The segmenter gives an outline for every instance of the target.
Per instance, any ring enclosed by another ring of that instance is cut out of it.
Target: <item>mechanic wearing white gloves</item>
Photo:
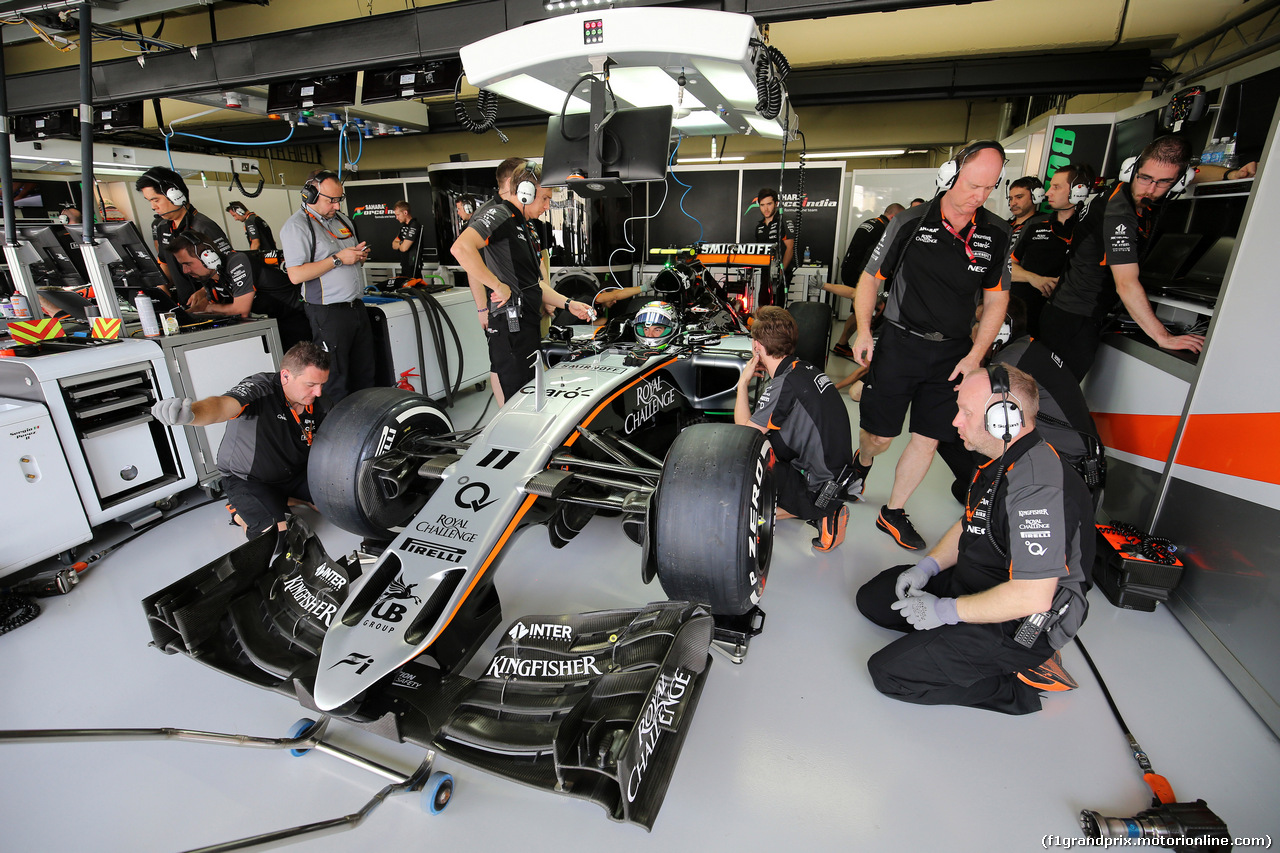
[[[955,704],[1014,714],[1032,713],[1041,709],[1041,691],[1066,691],[1077,686],[1061,665],[1059,649],[1072,639],[1087,614],[1086,592],[1094,554],[1093,504],[1084,482],[1033,429],[1039,399],[1035,380],[1018,369],[999,365],[967,374],[960,387],[955,425],[966,446],[990,459],[974,475],[963,516],[917,566],[889,568],[860,588],[856,605],[868,620],[906,634],[871,656],[867,665],[877,690],[893,698],[918,704]]]
[[[792,314],[778,306],[760,307],[751,329],[753,357],[745,365],[738,382],[734,416],[735,424],[751,426],[767,435],[780,464],[774,468],[779,518],[794,517],[803,518],[819,530],[811,545],[818,551],[830,551],[843,541],[849,512],[840,495],[833,495],[825,508],[816,502],[825,484],[831,483],[852,462],[853,454],[850,420],[840,392],[820,369],[793,357],[799,331]],[[748,386],[760,367],[771,377],[752,414],[748,402]]]
[[[539,164],[520,158],[508,158],[495,170],[500,196],[480,207],[451,247],[452,254],[467,273],[481,327],[486,331],[491,368],[490,381],[492,391],[500,406],[534,377],[534,363],[540,339],[540,325],[544,301],[552,307],[566,308],[583,321],[594,317],[589,305],[569,299],[553,290],[545,277],[539,238],[529,222],[547,208],[538,199],[541,176]],[[514,298],[513,311],[508,316],[508,305]]]
[[[247,377],[223,395],[193,401],[189,398],[169,398],[158,401],[151,411],[158,421],[171,425],[204,426],[228,422],[216,460],[231,513],[250,539],[271,529],[285,530],[287,507],[311,503],[307,477],[307,462],[314,435],[328,407],[319,394],[329,374],[330,355],[313,342],[299,342],[284,355],[279,373],[265,372]]]

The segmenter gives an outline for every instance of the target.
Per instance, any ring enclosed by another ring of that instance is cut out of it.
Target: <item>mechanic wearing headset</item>
[[[455,202],[455,209],[458,219],[464,228],[479,207],[475,197],[470,194],[462,194]]]
[[[1202,334],[1174,335],[1157,319],[1140,280],[1140,264],[1148,240],[1169,193],[1196,180],[1215,180],[1230,177],[1249,177],[1256,172],[1255,162],[1233,170],[1205,166],[1193,177],[1188,175],[1192,148],[1184,138],[1172,135],[1161,137],[1148,144],[1111,193],[1103,210],[1095,210],[1082,220],[1073,239],[1072,257],[1039,321],[1043,342],[1061,357],[1077,378],[1082,381],[1092,366],[1101,338],[1101,322],[1119,299],[1138,326],[1162,349],[1201,352],[1204,342]]]
[[[818,551],[829,551],[843,543],[849,511],[838,497],[822,508],[816,502],[824,485],[836,479],[851,464],[853,456],[850,421],[842,396],[821,369],[793,357],[799,331],[792,314],[777,306],[763,306],[757,312],[751,328],[752,357],[745,365],[738,381],[734,415],[735,424],[754,427],[766,435],[780,464],[775,470],[779,518],[799,517],[819,530],[811,545]],[[771,378],[752,413],[748,401],[748,388],[760,367]]]
[[[953,704],[1013,714],[1033,713],[1041,708],[1041,691],[1067,691],[1077,685],[1063,669],[1058,650],[1073,638],[1088,613],[1086,595],[1094,554],[1093,505],[1084,483],[1033,428],[1038,408],[1036,381],[1016,368],[1000,366],[968,372],[960,386],[955,424],[966,446],[988,458],[969,486],[964,514],[919,564],[889,568],[859,588],[857,608],[872,622],[906,634],[872,655],[867,664],[876,689],[892,698],[924,705]]]
[[[579,320],[591,319],[591,307],[555,292],[543,275],[542,250],[530,221],[543,207],[538,197],[541,174],[539,165],[519,157],[504,160],[495,171],[500,195],[477,210],[450,250],[465,271],[476,304],[479,323],[486,332],[491,366],[491,390],[501,406],[532,378],[540,337],[540,323],[544,300],[552,307],[569,309]],[[508,317],[508,301],[516,300],[514,316]]]
[[[280,371],[258,373],[244,379],[224,394],[193,402],[190,398],[166,398],[153,405],[152,416],[168,425],[207,426],[224,422],[228,424],[218,452],[217,465],[233,519],[250,538],[272,529],[285,530],[287,507],[304,504],[312,507],[306,470],[314,434],[329,407],[320,394],[329,373],[329,354],[310,342],[300,342],[289,349],[282,358]]]
[[[245,235],[249,243],[250,250],[255,251],[272,252],[277,250],[276,242],[269,226],[259,215],[249,210],[242,202],[234,201],[227,206],[226,211],[235,219],[244,224]]]
[[[1015,241],[1022,228],[1036,213],[1039,202],[1036,197],[1043,199],[1044,192],[1042,182],[1034,176],[1024,176],[1010,183],[1007,198],[1007,202],[1011,215],[1008,221]]]
[[[200,286],[183,274],[174,260],[169,244],[173,236],[187,229],[192,229],[202,233],[224,256],[234,251],[221,227],[211,219],[198,212],[190,202],[190,194],[183,178],[172,170],[157,166],[148,170],[135,182],[135,187],[149,203],[155,215],[151,226],[159,265],[176,290],[176,301],[185,304]]]
[[[362,287],[358,267],[369,255],[364,241],[357,242],[354,226],[338,211],[345,194],[337,173],[321,169],[309,177],[303,188],[301,206],[281,228],[281,244],[290,281],[302,287],[306,313],[311,327],[312,339],[330,354],[329,378],[326,384],[326,398],[335,405],[351,393],[374,385],[373,337],[368,314],[360,298]]]
[[[409,203],[403,200],[394,203],[394,217],[401,227],[397,235],[392,241],[391,246],[393,250],[402,254],[400,277],[411,279],[419,277],[418,266],[419,250],[422,227],[419,221],[413,217]]]
[[[850,494],[861,489],[875,456],[884,452],[900,432],[909,406],[911,411],[910,440],[897,465],[892,491],[875,524],[904,548],[919,550],[926,544],[908,518],[904,505],[926,474],[939,442],[955,438],[955,380],[978,367],[995,338],[1007,310],[1009,280],[1009,225],[981,207],[1000,183],[1005,161],[1003,148],[996,142],[979,141],[968,145],[938,171],[939,194],[930,202],[895,216],[859,279],[855,304],[858,330],[852,353],[856,362],[871,367],[862,392],[860,437]],[[871,316],[883,280],[893,281],[883,315],[885,324],[878,342],[872,343]],[[975,337],[970,338],[970,323],[979,292],[987,311]]]
[[[298,289],[277,266],[265,264],[260,253],[234,252],[226,256],[219,254],[205,236],[196,231],[186,230],[172,239],[171,246],[175,260],[185,275],[200,285],[200,289],[194,292],[186,307],[195,312],[248,316],[250,312],[275,319],[283,347],[287,350],[300,341],[310,340],[310,327],[301,303]]]
[[[1039,337],[1039,316],[1067,263],[1078,217],[1077,212],[1088,198],[1096,181],[1096,173],[1088,164],[1069,164],[1056,170],[1044,195],[1050,211],[1030,218],[1020,232],[1015,233],[1012,257],[1012,280],[1011,295],[1022,300],[1026,308],[1028,332],[1033,336]]]
[[[61,224],[68,225],[77,225],[82,224],[82,215],[76,204],[68,202],[61,205],[58,220]]]

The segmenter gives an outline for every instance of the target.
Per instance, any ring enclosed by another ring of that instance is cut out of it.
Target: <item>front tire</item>
[[[676,438],[665,461],[656,502],[657,509],[652,533],[657,574],[662,587],[671,599],[706,603],[716,615],[741,615],[753,609],[763,593],[772,550],[774,515],[773,457],[767,439],[757,429],[729,424],[698,424],[686,429]]]
[[[361,390],[349,395],[326,416],[319,429],[310,455],[308,477],[312,498],[321,513],[343,529],[371,539],[391,540],[426,502],[429,492],[422,489],[403,489],[396,497],[387,499],[369,473],[370,461],[402,445],[409,437],[421,434],[434,435],[451,432],[453,428],[448,416],[422,395],[398,389],[381,387]]]

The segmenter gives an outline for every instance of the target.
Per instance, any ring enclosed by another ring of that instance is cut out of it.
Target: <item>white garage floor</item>
[[[852,603],[858,586],[877,571],[913,558],[872,526],[887,495],[901,439],[871,474],[868,502],[852,507],[847,541],[830,555],[811,552],[807,525],[781,521],[766,597],[767,625],[740,667],[717,655],[654,833],[610,822],[599,807],[509,783],[446,758],[438,765],[456,776],[455,800],[440,817],[421,813],[416,796],[390,799],[354,831],[300,843],[308,851],[459,849],[523,851],[602,850],[846,850],[1031,851],[1081,839],[1075,818],[1082,807],[1128,817],[1150,804],[1136,764],[1077,648],[1064,651],[1066,667],[1082,684],[1075,692],[1049,697],[1042,712],[1022,719],[967,709],[918,707],[891,701],[874,691],[865,668],[866,657],[895,636],[864,621]],[[42,600],[43,615],[0,639],[0,728],[174,727],[281,737],[304,710],[282,697],[152,649],[140,600],[243,541],[219,502],[171,520],[102,560],[69,596]],[[175,851],[352,813],[382,786],[379,778],[317,753],[295,760],[286,753],[172,742],[0,745],[0,851]],[[1145,613],[1115,610],[1096,589],[1082,635],[1138,739],[1183,801],[1204,798],[1237,836],[1279,836],[1280,744],[1167,610]],[[565,613],[639,604],[663,596],[639,579],[637,550],[620,532],[618,519],[597,518],[563,551],[552,550],[541,527],[524,531],[497,578],[506,622],[524,614]],[[960,511],[947,491],[948,473],[939,460],[908,509],[927,540],[939,537]],[[418,766],[422,749],[386,741],[337,723],[329,739],[406,772]],[[316,528],[334,555],[351,549],[356,538],[320,520]],[[455,421],[470,424],[485,405],[487,391],[462,400]],[[833,357],[828,370],[838,379],[853,365]],[[123,535],[108,526],[97,547]]]

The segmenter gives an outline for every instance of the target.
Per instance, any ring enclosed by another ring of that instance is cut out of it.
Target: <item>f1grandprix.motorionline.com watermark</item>
[[[1049,834],[1042,837],[1042,847],[1046,849],[1053,848],[1097,847],[1102,848],[1150,846],[1167,848],[1190,849],[1200,848],[1207,850],[1228,848],[1223,837],[1185,837],[1179,836],[1128,838],[1100,837],[1069,837]],[[1235,848],[1254,848],[1271,849],[1272,841],[1270,834],[1259,837],[1234,837],[1231,842]]]

